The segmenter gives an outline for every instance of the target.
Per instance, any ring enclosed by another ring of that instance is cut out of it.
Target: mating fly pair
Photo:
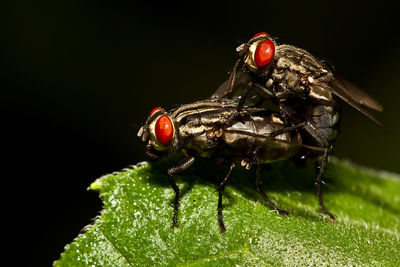
[[[222,215],[222,193],[236,161],[248,168],[253,164],[257,165],[256,186],[257,190],[272,208],[285,215],[289,213],[278,208],[261,189],[260,164],[287,159],[310,161],[322,156],[316,179],[317,195],[321,209],[333,221],[334,217],[324,206],[322,198],[321,184],[328,160],[328,155],[336,137],[339,118],[338,97],[377,123],[381,125],[373,116],[363,109],[363,105],[381,112],[382,107],[374,100],[348,82],[334,75],[329,68],[306,51],[289,45],[277,45],[272,37],[265,33],[258,33],[248,42],[238,47],[239,56],[228,80],[217,89],[210,99],[183,106],[168,113],[160,108],[154,109],[150,114],[147,121],[138,134],[147,144],[147,153],[150,157],[159,158],[172,153],[181,152],[187,157],[175,167],[169,168],[168,173],[171,185],[175,192],[173,224],[177,226],[177,218],[179,199],[179,188],[173,178],[173,174],[188,168],[197,156],[214,158],[230,164],[229,172],[219,185],[218,218],[221,230],[225,230]]]

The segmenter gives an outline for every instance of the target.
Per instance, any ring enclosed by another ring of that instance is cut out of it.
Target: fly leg
[[[253,83],[254,87],[258,95],[262,97],[263,98],[271,98],[271,97],[276,99],[275,94],[270,90],[264,86],[258,83]]]
[[[324,204],[323,201],[321,185],[322,181],[322,178],[326,170],[328,159],[328,153],[329,149],[327,148],[326,148],[320,164],[318,173],[316,179],[316,185],[318,201],[321,209],[323,213],[329,216],[331,221],[335,221],[335,218],[333,214],[326,209]]]
[[[226,121],[216,129],[211,130],[212,132],[216,132],[220,130],[218,129],[224,129],[230,126],[241,114],[242,109],[244,105],[246,99],[253,86],[253,82],[250,82],[245,89],[236,108],[236,111],[226,119]]]
[[[177,226],[178,224],[177,219],[179,203],[180,190],[173,177],[173,174],[180,172],[186,169],[192,165],[195,159],[194,157],[188,157],[179,162],[177,166],[169,168],[168,171],[168,175],[171,186],[173,189],[175,193],[174,204],[173,225],[173,226]]]
[[[230,166],[230,168],[227,174],[221,183],[218,188],[219,197],[218,200],[218,219],[219,225],[221,232],[225,232],[226,230],[226,228],[223,221],[222,208],[222,195],[225,187],[231,175],[232,171],[235,166],[236,165],[232,162]]]
[[[292,126],[285,127],[284,129],[275,131],[271,133],[269,133],[270,136],[275,137],[282,134],[299,129],[305,127],[307,124],[307,122],[303,122]]]
[[[240,98],[240,100],[237,106],[237,112],[239,112],[241,111],[248,96],[251,90],[252,89],[256,90],[257,93],[265,98],[271,97],[275,97],[274,93],[270,91],[270,90],[258,83],[253,81],[250,81],[245,89],[242,94]]]
[[[306,120],[306,124],[302,127],[319,145],[324,151],[317,175],[315,181],[316,188],[319,205],[323,213],[329,216],[331,221],[336,220],[332,213],[329,212],[325,207],[323,201],[321,183],[322,185],[322,179],[327,167],[329,149],[330,145],[327,139],[319,128],[316,128],[313,124]],[[290,118],[296,114],[293,109],[286,105],[284,112],[288,114]],[[293,126],[294,127],[297,125]]]
[[[328,159],[329,148],[329,144],[327,140],[323,138],[323,135],[320,130],[308,122],[304,129],[315,138],[315,139],[321,146],[324,150],[324,155],[323,153],[322,159],[319,165],[319,169],[315,181],[316,188],[319,205],[323,213],[329,216],[332,223],[335,219],[334,215],[326,209],[324,204],[323,201],[321,184],[323,183],[322,179],[327,167]]]
[[[272,202],[262,189],[261,186],[262,183],[261,178],[261,166],[260,162],[257,163],[256,180],[256,187],[258,192],[263,198],[271,207],[274,210],[278,211],[278,212],[286,217],[289,216],[289,212],[288,212],[277,207],[275,203]]]
[[[250,92],[253,88],[261,95],[264,97],[273,96],[275,95],[270,91],[270,90],[259,84],[255,82],[251,81],[250,81],[244,90],[237,105],[236,110],[233,114],[228,117],[225,122],[218,126],[213,128],[210,132],[212,136],[216,135],[213,133],[217,133],[220,132],[220,129],[224,129],[230,126],[236,119],[242,115],[242,110],[244,106],[246,100]],[[227,93],[220,97],[219,96],[219,100],[228,94],[233,90],[231,89],[230,88],[228,93],[228,88],[226,91]],[[231,84],[231,79],[229,82],[233,87],[233,85],[234,79]],[[233,76],[236,77],[236,74]],[[229,89],[229,84],[228,86]]]
[[[280,114],[281,117],[285,126],[288,127],[290,124],[290,120],[287,113],[284,111],[284,107],[283,103],[279,103],[278,105]]]

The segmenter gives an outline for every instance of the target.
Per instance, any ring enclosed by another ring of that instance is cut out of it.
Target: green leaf
[[[336,215],[338,221],[331,223],[319,210],[313,183],[315,173],[313,168],[298,168],[290,162],[274,163],[270,169],[263,171],[264,190],[278,206],[289,211],[291,216],[286,218],[270,210],[254,189],[255,171],[236,168],[224,192],[223,211],[227,231],[221,234],[217,220],[217,186],[226,173],[227,168],[206,160],[199,161],[190,169],[176,176],[182,193],[178,218],[180,226],[173,228],[172,221],[174,192],[169,186],[166,169],[177,162],[173,158],[152,165],[145,164],[123,172],[104,176],[94,182],[89,188],[98,191],[104,202],[104,209],[93,224],[85,228],[83,233],[67,246],[55,266],[107,266],[192,265],[200,266],[219,265],[312,265],[371,265],[398,266],[400,259],[400,177],[394,174],[370,170],[356,166],[350,163],[330,158],[324,189],[324,200],[328,209]]]

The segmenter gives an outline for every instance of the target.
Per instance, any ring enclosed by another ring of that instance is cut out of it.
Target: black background
[[[171,3],[151,4],[123,1],[38,0],[2,2],[0,21],[0,66],[2,153],[6,158],[3,162],[3,220],[9,223],[6,234],[11,234],[16,246],[9,246],[17,255],[16,262],[23,260],[33,265],[49,265],[58,258],[63,249],[101,210],[101,202],[96,193],[86,191],[87,186],[98,177],[144,160],[143,145],[135,134],[150,110],[157,106],[168,108],[178,104],[188,103],[208,97],[220,83],[224,81],[236,58],[235,47],[261,30],[279,37],[279,42],[291,44],[307,49],[316,56],[334,64],[338,73],[354,82],[382,103],[386,110],[378,116],[383,122],[399,132],[400,69],[399,32],[397,8],[383,1],[371,3],[364,1],[297,1],[293,3],[286,1],[248,1],[220,3],[184,4]],[[336,155],[370,167],[400,172],[398,161],[399,140],[348,107],[343,110],[342,131],[337,143]]]

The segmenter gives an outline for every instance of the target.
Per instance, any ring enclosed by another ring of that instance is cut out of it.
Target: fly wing
[[[346,98],[351,100],[359,105],[364,106],[377,111],[382,111],[383,109],[382,105],[375,100],[366,93],[350,82],[345,79],[341,77],[337,77],[329,82],[331,86],[331,91],[345,101],[347,100],[343,98]]]
[[[248,86],[250,82],[253,82],[253,86],[246,98],[245,106],[252,106],[261,107],[276,111],[279,110],[276,104],[274,103],[273,94],[270,90],[254,82],[251,77],[249,73],[240,71],[236,73],[234,82],[232,90],[229,90],[230,79],[226,80],[223,84],[222,83],[209,99],[213,100],[226,101],[233,103],[238,104],[245,90]]]
[[[217,89],[210,98],[211,99],[220,99],[225,95],[225,91],[228,86],[229,82],[229,79],[227,80],[218,87]]]
[[[233,88],[231,92],[228,92],[228,90],[230,79],[226,80],[225,82],[220,85],[210,98],[211,99],[219,99],[223,98],[228,95],[231,97],[236,96],[240,96],[243,92],[244,90],[251,80],[251,76],[248,73],[240,71],[236,73]]]
[[[318,79],[314,80],[314,84],[315,84],[327,90],[328,90],[361,113],[380,126],[391,132],[394,132],[382,123],[373,115],[363,108],[364,106],[379,111],[383,110],[382,106],[376,101],[370,97],[365,93],[356,87],[352,85],[350,88],[351,83],[346,81],[345,82],[341,79],[336,78],[327,82],[318,80]]]

